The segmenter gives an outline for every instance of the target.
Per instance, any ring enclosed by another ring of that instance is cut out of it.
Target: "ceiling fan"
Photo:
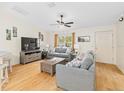
[[[63,22],[63,15],[60,15],[60,18],[62,19],[55,21],[58,23],[56,24],[50,24],[53,25],[62,25],[66,27],[72,27],[68,24],[74,24],[74,22],[65,22],[67,23]]]

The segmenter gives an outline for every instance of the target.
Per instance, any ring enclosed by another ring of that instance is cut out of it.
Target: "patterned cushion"
[[[72,60],[72,61],[67,63],[66,66],[67,67],[75,67],[79,68],[81,65],[81,61],[76,59]]]
[[[79,54],[76,58],[81,61],[82,60],[83,60],[85,54],[84,53],[80,53],[82,54]]]
[[[86,54],[82,53],[80,55],[70,62],[69,62],[65,65],[68,67],[73,67],[82,68],[88,70],[91,66],[93,63],[93,59],[94,61],[93,55],[89,53],[84,53]],[[91,69],[92,69],[92,68],[91,67]]]

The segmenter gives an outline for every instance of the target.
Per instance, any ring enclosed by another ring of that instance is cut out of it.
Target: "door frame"
[[[95,35],[95,40],[94,38],[95,42],[95,54],[96,52],[96,33],[101,32],[111,32],[112,34],[112,65],[114,62],[114,38],[113,31],[111,30],[109,31],[96,31],[94,37]],[[109,62],[108,64],[110,64]]]

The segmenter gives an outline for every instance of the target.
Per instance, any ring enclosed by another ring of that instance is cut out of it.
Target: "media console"
[[[40,60],[41,58],[41,51],[39,50],[33,50],[31,51],[21,51],[20,54],[20,62],[21,64],[25,64],[33,61]]]

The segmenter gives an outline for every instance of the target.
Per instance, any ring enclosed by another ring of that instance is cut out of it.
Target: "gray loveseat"
[[[66,61],[70,61],[71,59],[71,55],[70,54],[71,52],[69,48],[63,47],[65,48],[58,47],[53,50],[49,52],[48,52],[47,56],[48,58],[57,57],[65,58]]]
[[[93,63],[88,69],[84,69],[80,67],[81,68],[72,67],[68,67],[65,65],[60,64],[56,65],[56,81],[57,87],[59,87],[65,90],[72,91],[91,91],[95,90],[95,56],[93,60],[92,59]],[[91,58],[87,58],[85,59],[89,59]],[[89,60],[84,60],[87,61]]]

